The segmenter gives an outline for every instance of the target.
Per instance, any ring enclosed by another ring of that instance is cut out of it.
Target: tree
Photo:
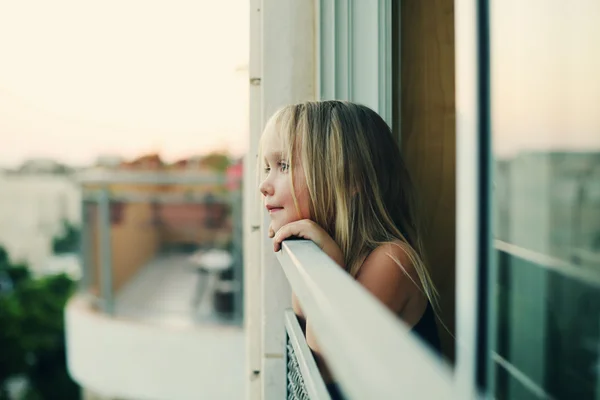
[[[77,228],[68,221],[63,219],[63,234],[60,236],[52,238],[52,246],[54,254],[60,254],[77,252],[78,248],[79,248],[80,232]]]
[[[213,152],[203,157],[201,162],[203,166],[204,166],[218,172],[224,173],[231,163],[230,157],[227,153],[217,152]]]
[[[9,262],[9,258],[8,253],[5,249],[4,247],[0,246],[0,269],[1,269],[6,266]]]
[[[79,399],[79,388],[71,379],[67,373],[65,352],[64,309],[67,301],[75,289],[75,283],[65,273],[36,279],[31,276],[27,265],[11,264],[5,251],[0,245],[0,272],[8,276],[12,283],[12,290],[0,292],[0,377],[0,399],[8,399],[7,382],[11,377],[24,376],[28,383],[25,399],[48,399],[52,398]]]

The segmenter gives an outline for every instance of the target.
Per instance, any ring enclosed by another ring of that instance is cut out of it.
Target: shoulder
[[[408,254],[408,245],[399,241],[382,245],[372,251],[367,257],[363,263],[356,277],[357,281],[393,311],[398,312],[402,310],[413,296],[421,294],[420,285],[418,275]]]
[[[394,277],[411,276],[416,275],[416,271],[408,254],[409,248],[407,244],[398,240],[391,243],[381,245],[374,249],[366,258],[360,268],[357,278],[362,276],[363,280],[368,277],[381,276]]]

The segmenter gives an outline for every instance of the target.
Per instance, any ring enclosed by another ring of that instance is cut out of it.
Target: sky
[[[503,0],[490,2],[491,45],[492,125],[493,146],[496,154],[509,156],[521,151],[543,150],[600,151],[600,23],[600,0],[580,0],[569,2],[562,0]]]
[[[106,0],[99,2],[76,0],[0,0],[0,166],[14,166],[30,157],[48,157],[74,164],[89,164],[102,155],[119,155],[130,158],[149,152],[159,152],[168,160],[216,150],[225,150],[240,156],[248,147],[249,0]],[[563,0],[491,1],[492,91],[493,144],[496,155],[509,155],[525,150],[600,150],[600,23],[600,0],[585,0],[569,3]]]
[[[247,0],[172,0],[168,1],[124,0],[84,1],[78,0],[28,1],[0,0],[0,166],[13,166],[30,157],[49,157],[75,164],[88,164],[101,155],[119,155],[131,158],[150,151],[158,151],[168,159],[227,149],[233,155],[242,155],[248,147],[248,104],[249,4]]]

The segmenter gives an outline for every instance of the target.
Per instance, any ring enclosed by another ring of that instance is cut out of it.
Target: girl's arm
[[[274,252],[281,250],[281,242],[286,239],[292,237],[297,237],[313,241],[322,250],[335,262],[343,268],[344,266],[344,258],[340,248],[334,240],[317,224],[310,220],[306,219],[297,221],[287,224],[282,227],[275,234],[270,228],[268,236],[273,237]],[[295,313],[302,318],[306,318],[301,308],[298,299],[292,291],[292,307]]]
[[[416,324],[427,306],[427,300],[420,288],[419,279],[405,252],[398,243],[381,245],[370,253],[361,266],[360,271],[356,279],[359,283],[395,314],[401,316],[410,325]],[[322,228],[312,221],[308,220],[301,220],[284,225],[274,236],[274,251],[279,251],[281,247],[281,242],[287,238],[293,236],[311,240],[316,244],[332,259],[343,268],[344,264],[344,257],[338,245]],[[306,318],[295,295],[292,294],[292,303],[295,313],[306,321],[306,337],[307,343],[314,353],[321,370],[324,380],[329,381],[331,377],[322,357],[319,346],[311,328],[310,318]],[[410,299],[411,307],[406,307]]]
[[[294,292],[292,290],[292,308],[297,317],[299,318],[303,329],[305,328],[305,317],[304,313],[301,308],[300,304]],[[275,245],[275,232],[271,226],[269,226],[268,233],[269,238],[273,238]],[[280,245],[281,241],[280,243],[279,241],[279,247]]]
[[[298,300],[294,292],[292,290],[292,308],[295,314],[300,318],[304,320],[306,319],[306,318]]]
[[[273,236],[274,252],[281,250],[281,242],[290,237],[297,237],[313,241],[322,250],[335,262],[344,269],[344,258],[341,249],[333,239],[317,224],[310,220],[300,220],[288,224],[279,229],[276,234],[269,232],[269,236]],[[306,317],[294,292],[292,290],[292,308],[299,319],[301,324],[305,326],[305,332],[307,343],[313,352],[323,378],[327,382],[332,380],[328,369],[318,349],[309,321]]]
[[[404,318],[409,325],[414,325],[418,321],[426,306],[426,299],[420,292],[418,275],[408,260],[406,253],[399,246],[390,244],[380,246],[373,251],[365,260],[356,279],[366,289],[395,314]],[[330,373],[324,362],[318,343],[312,331],[309,318],[306,322],[306,339],[309,347],[313,350],[325,381],[332,379]],[[405,307],[412,299],[416,300],[415,307]]]

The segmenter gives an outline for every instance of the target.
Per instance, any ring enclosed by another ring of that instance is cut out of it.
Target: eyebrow
[[[284,159],[286,158],[284,152],[280,151],[282,152],[273,152],[266,154],[265,154],[264,158],[265,160],[270,159],[280,159],[278,160]]]

